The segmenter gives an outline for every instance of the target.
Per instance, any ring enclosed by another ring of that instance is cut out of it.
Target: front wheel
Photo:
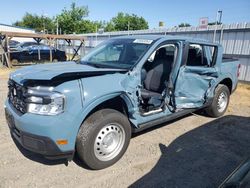
[[[77,138],[76,146],[77,152],[81,160],[88,166],[92,169],[102,169],[111,166],[121,158],[125,152],[129,144],[130,139],[131,135],[131,126],[129,122],[127,117],[121,113],[115,110],[111,109],[103,109],[94,113],[87,118],[82,125],[79,131]]]
[[[209,116],[214,117],[219,117],[223,115],[226,111],[229,103],[230,97],[230,92],[227,86],[220,84],[219,84],[215,90],[215,94],[212,102],[210,106],[205,109],[205,111]]]
[[[12,59],[11,62],[14,66],[15,65],[19,64],[19,60],[17,59]]]

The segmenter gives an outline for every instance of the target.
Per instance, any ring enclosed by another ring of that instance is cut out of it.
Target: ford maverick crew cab
[[[69,62],[29,66],[18,70],[10,74],[8,85],[9,91],[5,106],[6,117],[13,139],[17,140],[23,147],[33,152],[41,154],[47,158],[52,159],[64,158],[70,161],[76,153],[82,161],[92,169],[103,169],[117,162],[124,154],[129,144],[131,134],[156,125],[185,115],[198,110],[202,110],[211,117],[218,117],[223,115],[227,108],[231,93],[236,89],[239,71],[239,62],[232,59],[226,59],[222,57],[223,50],[221,45],[201,40],[174,36],[161,36],[140,35],[113,38],[100,44],[78,62]]]

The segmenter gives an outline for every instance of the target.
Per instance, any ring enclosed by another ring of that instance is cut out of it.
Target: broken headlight
[[[53,91],[52,92],[53,88],[47,87],[35,87],[37,88],[28,89],[26,100],[25,99],[27,106],[27,112],[35,114],[46,115],[56,115],[62,113],[64,110],[65,96],[62,94],[58,92]]]

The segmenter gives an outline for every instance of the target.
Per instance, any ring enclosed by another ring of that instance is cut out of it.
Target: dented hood
[[[86,65],[80,64],[78,64],[74,62],[61,62],[63,63],[46,64],[30,66],[20,69],[10,74],[10,78],[16,82],[23,85],[24,84],[30,81],[51,81],[62,82],[65,80],[71,80],[86,77],[93,76],[97,76],[119,72],[127,72],[126,70],[122,69],[101,68],[97,68]]]

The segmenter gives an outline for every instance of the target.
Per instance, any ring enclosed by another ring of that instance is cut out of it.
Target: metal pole
[[[216,40],[216,35],[218,23],[219,23],[220,25],[222,16],[222,12],[223,11],[219,10],[217,12],[215,24],[214,34],[213,41],[214,43]]]
[[[219,23],[221,26],[221,32],[219,38],[219,43],[221,43],[223,32],[222,18],[222,10],[220,10],[218,11],[219,15]]]
[[[97,45],[97,24],[96,26],[96,31],[95,42],[96,40],[95,45],[96,47]]]
[[[43,27],[44,33],[45,34],[46,34],[45,29],[45,18],[43,16],[43,23],[44,29]]]
[[[128,34],[129,36],[129,31],[130,27],[129,29],[130,26],[130,22],[128,20]]]
[[[216,14],[215,26],[214,31],[213,42],[215,42],[216,38],[217,22],[218,18],[218,10]]]
[[[60,34],[59,33],[59,28],[58,19],[55,20],[57,21],[56,25],[57,29],[56,27],[56,35]],[[56,47],[58,50],[58,39],[56,39]]]
[[[58,36],[59,32],[59,29],[58,18],[57,21],[57,26],[56,33]]]
[[[221,26],[221,33],[219,41],[220,45],[223,39],[223,23]]]
[[[222,10],[218,10],[219,18],[219,24],[221,24],[222,16]]]

